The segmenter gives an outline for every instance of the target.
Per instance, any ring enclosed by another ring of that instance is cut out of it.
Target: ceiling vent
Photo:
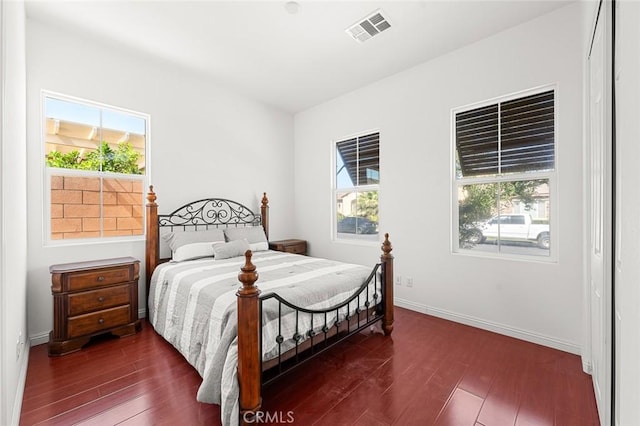
[[[387,18],[383,14],[382,10],[377,10],[359,22],[350,27],[345,30],[348,34],[358,42],[362,43],[379,34],[389,28],[390,28],[390,24]]]

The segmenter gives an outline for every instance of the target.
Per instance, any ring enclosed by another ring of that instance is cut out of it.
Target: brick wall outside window
[[[112,236],[123,236],[142,235],[144,222],[143,213],[143,181],[136,180],[96,177],[86,177],[53,175],[51,179],[51,239],[96,238]]]

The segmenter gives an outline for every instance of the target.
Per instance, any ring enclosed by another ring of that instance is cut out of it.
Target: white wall
[[[295,214],[297,237],[309,239],[310,254],[366,264],[373,264],[379,255],[378,247],[339,243],[331,241],[331,171],[332,140],[370,129],[380,129],[381,141],[380,230],[390,233],[396,257],[396,274],[414,278],[414,287],[396,286],[396,301],[401,305],[579,353],[582,343],[582,95],[584,30],[582,5],[574,4],[300,113],[295,116]],[[551,83],[557,84],[558,131],[557,136],[558,203],[559,218],[555,241],[558,252],[558,263],[528,262],[453,255],[450,248],[451,230],[450,112],[452,108]]]
[[[131,255],[144,262],[144,242],[109,243],[63,247],[43,247],[43,187],[40,126],[40,90],[45,89],[151,114],[151,182],[155,186],[161,213],[168,213],[186,202],[209,196],[217,196],[234,199],[253,208],[258,208],[262,192],[266,191],[271,201],[271,238],[282,238],[292,236],[293,200],[292,170],[293,148],[293,116],[230,92],[205,77],[163,62],[114,46],[94,42],[85,35],[73,34],[27,19],[28,138],[29,240],[28,267],[29,332],[35,343],[45,342],[52,327],[52,302],[48,269],[50,264]],[[140,296],[143,301],[144,274],[141,274]]]
[[[617,44],[616,55],[616,79],[617,183],[618,189],[617,200],[618,240],[616,268],[617,348],[616,395],[617,425],[640,425],[640,338],[640,287],[640,261],[640,171],[638,164],[640,157],[640,120],[640,32],[640,3],[627,1],[617,2],[618,8],[616,19],[616,38]]]
[[[1,111],[0,130],[1,134],[0,175],[0,239],[2,244],[0,253],[0,425],[17,424],[19,420],[28,356],[24,343],[27,335],[26,293],[27,289],[27,224],[25,213],[27,208],[26,191],[26,108],[25,61],[25,14],[23,1],[2,1],[0,5],[1,77]]]

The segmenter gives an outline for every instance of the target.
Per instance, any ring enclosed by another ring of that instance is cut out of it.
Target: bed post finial
[[[382,327],[386,336],[391,335],[393,330],[394,316],[394,280],[393,265],[394,257],[391,253],[393,248],[389,239],[389,234],[385,232],[385,238],[381,247],[383,252],[381,256],[383,279],[383,286],[384,290],[383,297],[383,301],[384,317],[382,323]]]
[[[245,265],[241,267],[241,272],[238,276],[239,281],[244,285],[238,290],[239,294],[243,296],[250,296],[256,293],[260,292],[255,284],[258,278],[255,265],[251,262],[252,256],[252,251],[248,249],[245,253]]]
[[[392,259],[394,255],[390,255],[393,248],[390,241],[389,240],[389,234],[385,232],[385,238],[383,242],[381,247],[383,252],[383,256],[391,256]]]
[[[263,195],[261,202],[261,216],[262,224],[267,240],[269,239],[269,217],[268,215],[269,207],[268,205],[269,201],[267,197],[266,192],[264,192]]]
[[[255,265],[251,262],[252,252],[248,249],[245,253],[245,264],[237,277],[243,286],[236,292],[237,298],[238,318],[243,318],[238,323],[238,379],[240,387],[239,403],[240,407],[240,423],[244,424],[261,408],[261,370],[260,323],[259,313],[260,309],[259,290],[255,283],[258,278]]]
[[[147,194],[146,199],[147,199],[149,204],[154,205],[156,205],[155,200],[156,202],[157,197],[153,189],[153,185],[150,185],[149,187],[149,191]]]
[[[151,276],[159,262],[159,239],[158,216],[158,206],[155,202],[157,198],[152,185],[150,185],[146,198],[148,202],[146,205],[146,234],[145,257],[145,277],[146,289],[145,300],[147,300],[147,315],[149,314],[148,303],[148,298]]]

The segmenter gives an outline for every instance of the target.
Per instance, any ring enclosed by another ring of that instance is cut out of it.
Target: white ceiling
[[[60,26],[70,31],[80,31],[136,51],[154,56],[209,75],[221,84],[255,99],[294,113],[381,79],[566,5],[570,1],[526,1],[522,0],[500,1],[354,1],[300,0],[298,14],[287,13],[284,1],[265,0],[259,1],[33,1],[27,0],[27,17]],[[343,31],[377,9],[382,9],[391,24],[391,28],[360,45]]]

